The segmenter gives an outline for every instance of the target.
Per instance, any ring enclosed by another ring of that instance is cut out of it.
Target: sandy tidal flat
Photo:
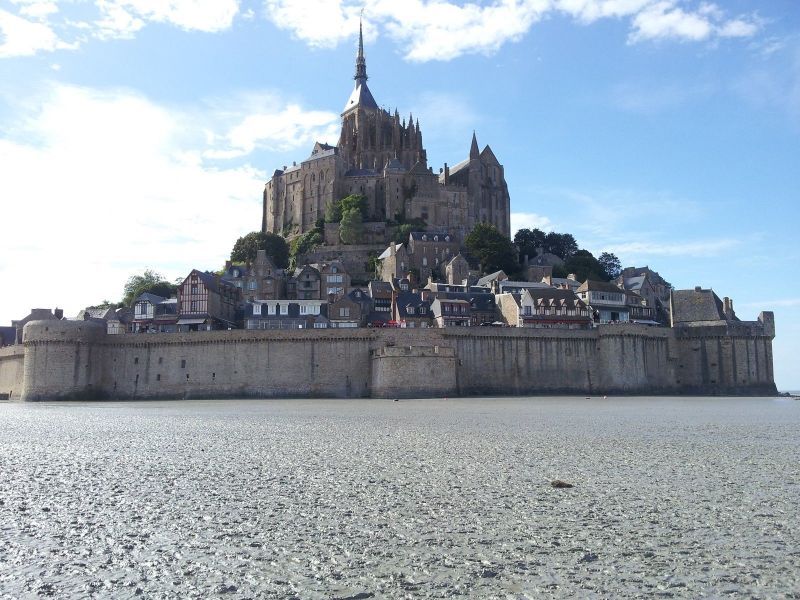
[[[205,401],[38,405],[0,404],[0,598],[411,598],[800,598],[800,402],[788,399],[534,398],[504,399],[381,401]],[[554,478],[574,484],[569,490],[550,487]]]

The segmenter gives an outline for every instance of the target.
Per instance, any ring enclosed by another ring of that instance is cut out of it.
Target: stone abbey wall
[[[772,372],[771,336],[756,335],[750,329],[698,328],[691,332],[629,324],[611,325],[588,331],[502,328],[388,329],[195,332],[182,334],[153,334],[106,335],[102,326],[83,322],[51,321],[26,324],[23,375],[13,398],[22,400],[266,397],[428,397],[486,395],[577,394],[775,394]],[[0,353],[0,382],[19,380],[19,357],[4,359]]]

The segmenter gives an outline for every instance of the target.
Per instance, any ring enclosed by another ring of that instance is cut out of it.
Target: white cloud
[[[111,16],[113,22],[120,23],[126,21],[122,13],[127,13],[129,23],[134,23],[139,19],[145,21],[168,23],[184,29],[208,32],[216,32],[229,29],[239,10],[239,0],[98,0],[98,6],[102,14],[101,20],[107,15]],[[120,30],[123,34],[127,32],[124,28]]]
[[[665,39],[669,38],[696,41],[707,40],[714,30],[709,19],[709,15],[698,12],[687,12],[678,7],[671,1],[661,1],[646,7],[635,15],[633,22],[633,31],[630,37],[631,42],[636,42],[644,40]]]
[[[50,26],[44,23],[32,21],[13,14],[0,8],[0,58],[4,58],[20,56],[31,56],[40,51],[53,51],[58,49],[73,48],[74,46],[66,43],[59,38]]]
[[[43,19],[50,15],[58,12],[58,6],[56,2],[49,0],[11,0],[13,4],[21,5],[19,11],[21,15],[35,19]]]
[[[247,155],[257,149],[263,149],[283,151],[303,146],[311,146],[316,140],[333,144],[338,143],[339,129],[339,115],[326,111],[305,110],[294,103],[277,110],[264,107],[260,111],[249,114],[230,130],[225,136],[228,143],[227,157]]]
[[[206,269],[221,266],[236,238],[259,227],[261,220],[261,195],[266,174],[241,160],[229,167],[207,164],[201,154],[228,136],[224,125],[228,120],[245,123],[247,114],[221,116],[212,108],[169,109],[131,91],[93,89],[55,84],[39,96],[19,98],[14,110],[0,124],[0,164],[4,165],[0,185],[4,223],[11,224],[0,237],[0,280],[20,281],[28,277],[31,264],[47,270],[47,285],[35,286],[24,295],[0,294],[0,323],[25,314],[34,305],[63,307],[72,315],[88,303],[119,299],[127,276],[151,266],[171,279],[184,275],[193,267]],[[271,144],[270,135],[277,135],[277,145],[290,140],[286,131],[263,131],[259,143]]]
[[[610,244],[607,250],[634,262],[649,257],[700,257],[721,256],[742,243],[739,239],[727,238],[694,241],[688,240],[677,240],[670,242],[652,242],[648,241],[638,242],[628,242],[616,244]]]
[[[358,32],[360,7],[354,5],[344,6],[341,0],[266,0],[267,17],[277,26],[290,31],[297,37],[313,47],[332,47],[344,40],[349,39]],[[365,33],[370,33],[369,16],[365,25]]]
[[[510,216],[512,237],[518,231],[523,228],[530,229],[536,228],[546,232],[554,231],[553,224],[549,218],[535,213],[530,213],[512,212]]]
[[[678,0],[495,0],[491,2],[457,2],[449,0],[407,0],[401,3],[391,0],[266,0],[267,15],[277,26],[288,30],[311,46],[322,47],[335,45],[357,33],[358,12],[363,6],[366,32],[373,36],[379,28],[402,45],[407,59],[416,61],[449,60],[468,53],[494,53],[505,43],[520,40],[535,23],[548,16],[566,14],[585,24],[608,18],[629,19],[631,23],[630,42],[670,39],[701,41],[719,37],[752,37],[761,26],[760,20],[749,15],[726,21],[725,13],[717,5],[706,2],[678,5]]]
[[[754,15],[740,15],[730,20],[716,4],[691,0],[516,0],[465,1],[447,0],[263,0],[267,18],[312,47],[332,47],[346,40],[351,40],[358,30],[359,16],[364,9],[364,33],[368,41],[383,33],[402,45],[406,59],[414,61],[450,60],[468,53],[492,54],[506,43],[517,41],[527,34],[533,25],[544,18],[566,15],[585,25],[604,19],[627,19],[631,24],[630,42],[671,39],[701,41],[719,38],[752,38],[762,26],[762,21]],[[0,28],[7,39],[0,49],[0,57],[25,55],[62,48],[74,48],[90,37],[101,39],[131,38],[150,23],[166,23],[188,31],[218,32],[228,30],[236,18],[251,19],[255,13],[249,7],[240,13],[240,0],[95,0],[92,5],[82,4],[79,12],[68,4],[60,5],[53,0],[12,0],[18,14],[0,8]],[[55,32],[74,35],[68,44],[61,42]],[[69,16],[76,12],[82,13],[79,21]]]

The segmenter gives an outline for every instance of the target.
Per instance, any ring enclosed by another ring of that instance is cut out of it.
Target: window
[[[301,315],[305,315],[308,314],[308,306],[304,304],[300,305],[300,313]]]
[[[257,303],[253,304],[253,315],[261,315],[261,305],[260,303]]]
[[[198,293],[198,287],[196,284],[192,284],[194,285],[191,285],[191,294],[193,294],[193,295]]]
[[[280,307],[280,314],[283,315],[287,315],[288,313],[288,305],[286,304],[281,304]]]
[[[268,308],[268,315],[275,315],[276,313],[276,305],[274,304],[272,304],[267,306]]]
[[[339,309],[339,313],[340,317],[349,317],[350,315],[350,311],[349,307],[342,307]]]
[[[257,288],[257,284],[255,280],[251,280],[248,284],[248,289],[253,290],[254,290]]]
[[[423,257],[422,262],[422,264],[425,268],[428,264],[427,257]]]
[[[335,295],[343,294],[343,288],[341,287],[328,287],[327,290],[327,294],[330,295],[332,294]]]
[[[331,272],[333,273],[337,273],[338,271],[337,267],[336,266],[332,266],[331,268]]]
[[[343,277],[340,273],[339,275],[328,275],[327,278],[328,283],[342,283],[343,281]]]
[[[196,300],[192,300],[190,303],[190,311],[192,312],[196,312],[197,310],[197,302]]]
[[[413,306],[408,306],[407,309],[407,313],[411,315],[415,314],[415,310]]]
[[[421,314],[425,314],[426,310],[426,307],[422,306],[419,309],[419,313]]]

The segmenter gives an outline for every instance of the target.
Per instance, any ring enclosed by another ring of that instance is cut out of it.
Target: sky
[[[362,10],[369,86],[379,105],[419,119],[430,163],[435,169],[467,158],[473,130],[482,149],[487,143],[504,166],[511,199],[513,231],[525,226],[571,234],[592,253],[614,252],[625,266],[649,266],[678,288],[706,287],[732,299],[739,318],[753,321],[763,309],[776,312],[775,377],[779,390],[800,390],[800,291],[790,283],[800,274],[800,208],[800,2],[789,0],[493,0],[466,2],[451,0],[0,0],[0,325],[26,316],[31,308],[62,307],[70,317],[87,305],[120,299],[127,278],[149,267],[173,281],[193,269],[220,269],[237,237],[260,228],[263,186],[274,169],[307,158],[315,141],[337,143],[341,110],[352,89],[359,19]]]

